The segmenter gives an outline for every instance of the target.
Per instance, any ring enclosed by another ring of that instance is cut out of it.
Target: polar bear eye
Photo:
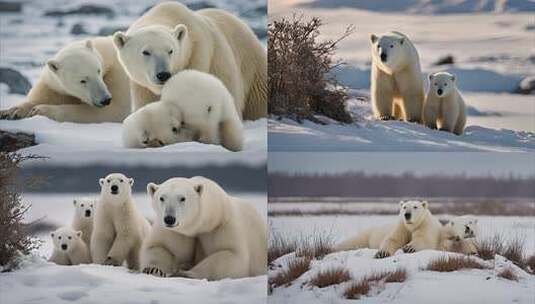
[[[415,206],[412,208],[416,209],[419,207]]]
[[[395,45],[390,45],[390,48],[393,48],[394,46]]]
[[[81,80],[80,83],[82,84],[86,84],[87,81],[85,80]]]
[[[167,54],[171,55],[173,52],[173,50],[171,50],[167,52],[169,53]]]
[[[71,240],[73,238],[70,236],[68,236],[68,239]]]
[[[161,196],[159,200],[162,202],[164,202],[164,198],[162,197]]]
[[[439,83],[434,83],[435,86],[439,85],[437,84]]]
[[[447,86],[447,83],[445,83],[444,86]]]
[[[62,238],[63,237],[59,236],[58,239],[61,240]]]
[[[173,127],[172,130],[173,133],[178,133],[179,131],[180,130],[176,127]]]
[[[120,179],[120,183],[123,183],[124,182],[123,179]]]
[[[183,196],[180,200],[180,202],[184,202],[185,200],[185,198]]]
[[[108,179],[107,182],[108,183],[112,182]]]
[[[81,204],[81,207],[84,207],[84,204]]]
[[[101,72],[100,68],[97,72],[99,75]]]
[[[146,51],[144,51],[141,53],[145,56],[150,56],[151,55],[150,52]]]

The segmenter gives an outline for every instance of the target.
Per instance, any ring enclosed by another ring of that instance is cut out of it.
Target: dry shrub
[[[355,282],[350,285],[344,292],[344,297],[347,299],[360,299],[361,296],[367,295],[371,288],[370,283],[366,280],[360,280],[362,281]]]
[[[292,19],[283,18],[268,25],[268,82],[269,100],[268,107],[269,113],[282,117],[287,117],[300,122],[304,119],[320,122],[314,118],[314,114],[321,114],[341,122],[348,123],[352,122],[352,116],[346,111],[345,104],[347,97],[346,90],[338,86],[335,77],[328,77],[328,72],[341,64],[332,58],[339,42],[354,32],[355,28],[350,25],[341,37],[335,40],[318,41],[319,31],[322,21],[316,17],[306,21],[301,17],[294,15]]]
[[[497,274],[498,276],[508,280],[517,281],[518,281],[518,276],[516,275],[511,267],[507,267],[502,270]]]
[[[444,256],[431,261],[424,270],[443,272],[448,272],[457,271],[463,269],[483,269],[487,268],[486,266],[473,258],[468,257],[464,256]]]
[[[386,283],[392,283],[396,282],[397,283],[401,283],[405,281],[407,277],[407,273],[405,269],[399,268],[399,269],[387,273],[387,277],[386,275],[384,281]]]
[[[333,243],[334,243],[332,235],[324,232],[315,232],[310,236],[306,237],[302,237],[300,241],[296,250],[296,254],[297,256],[320,259],[333,251]]]
[[[516,237],[508,240],[503,249],[500,253],[503,256],[514,263],[516,265],[524,269],[526,265],[524,260],[523,253],[525,245],[525,239],[521,237]]]
[[[270,279],[270,283],[269,285],[273,288],[281,286],[288,286],[295,280],[310,269],[310,259],[306,258],[295,258],[290,260],[288,264],[288,268],[284,270],[279,273],[274,277]]]
[[[285,237],[281,234],[272,231],[270,234],[268,250],[268,264],[271,264],[275,260],[280,257],[292,252],[296,251],[297,247],[297,240]]]
[[[502,253],[504,246],[504,240],[503,236],[499,234],[495,234],[493,237],[480,238],[476,240],[476,245],[478,256],[484,260],[490,260],[494,259],[496,254]]]
[[[32,156],[25,156],[15,153],[7,153],[1,152],[0,155],[0,265],[6,272],[16,267],[16,258],[21,254],[27,254],[32,250],[38,248],[39,242],[32,238],[28,232],[27,225],[22,222],[23,218],[29,207],[22,202],[21,191],[25,184],[20,180],[18,175],[20,164],[26,160],[36,158]]]
[[[526,265],[527,265],[529,269],[532,274],[535,274],[535,254],[526,259]]]
[[[336,285],[351,280],[351,275],[347,269],[340,267],[330,269],[321,271],[307,283],[310,285],[315,286],[321,288],[327,287],[332,285]]]

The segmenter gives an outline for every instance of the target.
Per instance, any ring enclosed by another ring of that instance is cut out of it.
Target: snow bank
[[[535,276],[530,275],[501,256],[496,257],[495,263],[481,261],[490,268],[480,270],[474,269],[443,273],[422,270],[431,261],[446,255],[453,256],[458,254],[427,250],[411,254],[406,254],[399,252],[394,256],[383,259],[373,259],[376,250],[366,249],[329,254],[321,260],[313,260],[310,269],[302,275],[288,287],[275,287],[269,298],[269,303],[336,303],[341,302],[345,288],[349,287],[349,282],[323,288],[311,287],[306,284],[314,275],[321,271],[338,267],[342,267],[350,271],[353,282],[375,273],[403,268],[407,271],[407,280],[402,283],[386,283],[384,289],[372,289],[369,295],[361,298],[359,303],[457,303],[461,304],[476,303],[519,303],[531,304],[535,299],[533,289],[535,285]],[[269,272],[268,276],[273,277],[280,271],[286,268],[287,262],[295,256],[291,253],[274,261],[273,266]],[[511,281],[497,277],[497,272],[510,266],[519,277],[519,282]]]

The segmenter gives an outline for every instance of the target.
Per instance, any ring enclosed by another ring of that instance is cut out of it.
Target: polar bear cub
[[[366,230],[354,237],[344,241],[335,247],[336,251],[348,250],[360,248],[380,249],[374,257],[381,258],[390,256],[401,248],[404,252],[409,253],[426,249],[437,249],[441,231],[441,224],[429,211],[427,201],[401,201],[399,217],[398,222]]]
[[[431,128],[447,131],[459,135],[463,134],[466,122],[466,108],[465,103],[456,86],[456,77],[450,73],[444,72],[440,72],[429,75],[429,90],[425,100],[423,118],[424,124]]]
[[[83,233],[82,231],[75,231],[74,229],[67,227],[62,227],[50,233],[50,235],[53,241],[53,251],[49,261],[53,262],[60,265],[74,265],[91,263],[90,253],[88,248],[82,239]]]
[[[373,34],[370,36],[371,44],[372,64],[371,71],[371,85],[370,92],[374,115],[378,119],[385,120],[398,119],[402,119],[406,121],[417,122],[421,122],[422,111],[425,94],[422,74],[417,50],[407,36],[401,33],[393,31],[380,35]]]
[[[221,187],[214,182],[204,177],[193,177],[191,178],[172,178],[160,185],[149,183],[147,187],[148,192],[152,199],[157,215],[157,220],[161,225],[178,233],[197,239],[200,254],[195,257],[199,262],[188,271],[179,271],[178,276],[216,280],[226,278],[238,278],[266,274],[267,256],[267,231],[265,223],[256,210],[250,203],[228,195]]]
[[[132,199],[131,190],[134,180],[119,173],[113,173],[99,180],[101,191],[95,214],[93,232],[90,243],[91,253],[94,262],[100,264],[119,266],[126,262],[129,269],[139,269],[139,252],[143,239],[150,229],[149,222],[138,212]]]
[[[234,107],[233,98],[221,81],[212,75],[194,70],[183,70],[168,80],[161,93],[161,101],[149,104],[133,113],[124,121],[122,134],[123,144],[127,147],[135,148],[151,146],[162,146],[187,141],[196,140],[203,143],[214,144],[219,144],[232,151],[240,151],[243,147],[243,125]]]
[[[479,235],[478,219],[471,215],[464,215],[452,219],[442,227],[441,238],[439,249],[446,251],[458,252],[466,254],[477,254],[476,239]]]
[[[92,233],[93,227],[93,220],[95,211],[96,203],[96,199],[86,198],[81,198],[73,200],[73,204],[75,208],[75,212],[71,226],[74,230],[78,231],[82,231],[82,239],[89,248],[90,246],[90,241]]]

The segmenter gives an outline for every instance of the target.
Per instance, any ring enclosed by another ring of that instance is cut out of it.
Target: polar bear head
[[[479,232],[478,220],[474,216],[468,215],[460,216],[451,219],[447,225],[451,228],[455,235],[462,239],[469,238],[474,238],[478,236]]]
[[[85,103],[100,108],[111,104],[112,97],[103,79],[102,60],[101,56],[93,47],[91,40],[88,40],[82,43],[78,43],[59,52],[54,59],[47,61],[47,68],[53,78],[54,86],[61,91],[80,100]]]
[[[122,139],[124,147],[133,148],[160,147],[176,143],[196,140],[198,136],[195,132],[185,127],[185,124],[182,118],[182,113],[177,106],[171,103],[159,101],[146,105],[130,115],[123,121],[122,134]]]
[[[147,192],[152,200],[152,206],[157,216],[156,222],[164,227],[175,230],[180,230],[181,228],[195,226],[193,225],[199,217],[201,210],[201,198],[204,188],[203,184],[192,179],[182,178],[172,178],[159,185],[152,183],[147,184]]]
[[[93,220],[92,219],[94,215],[94,211],[96,206],[96,200],[88,198],[81,198],[79,199],[75,199],[73,200],[73,204],[75,208],[75,217],[81,219]]]
[[[402,69],[408,64],[414,60],[414,51],[411,43],[405,35],[397,32],[391,32],[380,35],[370,34],[372,60],[381,67],[381,69],[390,74]]]
[[[103,178],[100,178],[99,182],[101,187],[101,195],[102,201],[107,202],[114,204],[121,204],[130,199],[134,180],[133,178],[129,178],[124,175],[120,173],[112,173]]]
[[[75,248],[77,243],[82,236],[82,231],[76,231],[71,228],[67,227],[62,227],[50,233],[50,235],[53,241],[54,248],[61,251],[66,253],[71,252]]]
[[[436,96],[441,97],[445,97],[449,96],[452,92],[456,90],[456,77],[450,73],[444,72],[439,72],[429,75],[430,87],[430,91]]]
[[[144,27],[132,33],[116,32],[113,37],[115,47],[118,51],[118,58],[127,73],[132,80],[156,94],[159,95],[162,87],[171,76],[184,67],[189,59],[191,53],[187,26],[180,24],[172,29],[158,25]]]
[[[429,214],[428,207],[428,201],[408,200],[410,201],[400,201],[400,215],[403,220],[405,225],[417,227],[422,223]]]

